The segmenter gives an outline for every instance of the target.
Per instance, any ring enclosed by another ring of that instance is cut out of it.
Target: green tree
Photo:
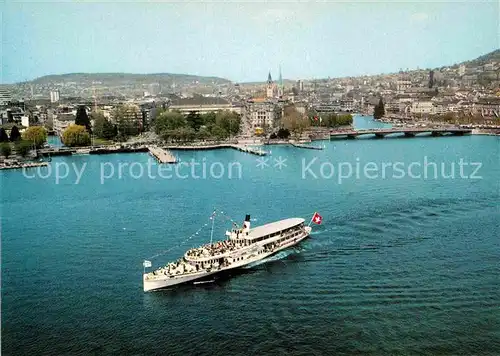
[[[0,128],[0,142],[9,142],[9,138],[4,128],[2,128],[4,127]]]
[[[197,133],[190,127],[179,127],[174,129],[168,130],[163,130],[161,135],[162,139],[168,142],[168,141],[172,141],[181,142],[191,141],[196,137]]]
[[[337,126],[343,126],[352,125],[353,121],[353,118],[351,114],[346,114],[342,115],[338,115],[336,119],[336,122]]]
[[[112,139],[116,136],[117,132],[116,131],[116,127],[108,120],[105,117],[101,112],[92,112],[91,116],[93,120],[93,131],[95,135],[99,138],[107,139],[108,140]]]
[[[166,142],[171,142],[174,138],[174,130],[163,129],[165,130],[162,130],[160,134],[159,134],[162,139]]]
[[[20,138],[21,140],[21,135],[17,126],[13,126],[10,133],[10,141],[14,142],[19,140]]]
[[[207,126],[211,124],[213,124],[212,125],[216,123],[216,113],[214,112],[209,112],[205,114],[200,115],[203,121],[203,124]]]
[[[307,117],[303,117],[303,115],[299,112],[297,110],[294,105],[289,105],[284,108],[284,114],[282,120],[282,124],[288,131],[292,133],[296,136],[300,136],[305,129],[310,126],[310,121]]]
[[[310,109],[307,111],[307,115],[311,122],[313,126],[319,126],[320,122],[319,121],[319,117],[320,117],[319,113],[315,110],[314,109]],[[318,120],[316,120],[317,118]]]
[[[198,131],[203,124],[204,124],[204,120],[203,119],[198,112],[195,112],[193,111],[189,113],[186,118],[187,123],[194,131]]]
[[[159,135],[163,135],[164,131],[173,130],[183,127],[187,126],[187,121],[181,113],[173,111],[168,112],[164,112],[157,117],[155,121],[154,130]]]
[[[185,142],[186,141],[192,141],[195,137],[196,133],[194,129],[191,127],[182,127],[177,129],[177,133],[180,140]]]
[[[15,143],[15,149],[17,153],[18,154],[22,157],[26,157],[33,147],[33,143],[28,141],[22,140],[20,140]]]
[[[216,120],[215,125],[219,127],[224,131],[231,135],[236,135],[239,133],[241,120],[240,115],[237,114],[228,110],[223,110],[225,111],[220,111],[216,113]]]
[[[172,140],[177,142],[181,141],[182,137],[182,128],[175,128],[177,129],[167,130],[170,132],[170,136]]]
[[[75,125],[85,126],[85,127],[90,134],[92,129],[90,120],[85,106],[84,105],[80,105],[77,109],[77,111],[75,121]]]
[[[8,158],[10,155],[12,151],[10,144],[11,143],[6,142],[2,142],[0,145],[0,151],[2,155],[6,158]]]
[[[240,129],[241,119],[239,115],[233,112],[227,110],[214,113],[213,112],[201,115],[193,112],[185,117],[179,112],[172,111],[163,113],[156,118],[154,128],[155,132],[167,141],[190,141],[196,139],[205,139],[211,137],[221,140],[225,139],[231,135],[237,135]]]
[[[63,132],[62,137],[62,141],[64,145],[69,147],[86,146],[90,145],[91,141],[90,136],[85,127],[86,126],[76,125],[71,125]]]
[[[143,130],[142,119],[142,114],[137,106],[129,105],[123,105],[116,108],[113,115],[115,119],[118,137],[125,139],[130,136],[134,136],[139,134]]]
[[[156,120],[156,118],[166,111],[162,106],[158,106],[151,109],[149,113],[149,125],[150,127],[154,128]]]
[[[285,139],[289,138],[290,134],[289,130],[285,128],[280,128],[276,134],[277,138],[281,139]]]
[[[382,100],[382,98],[380,98],[379,102],[374,108],[374,113],[373,115],[375,120],[379,120],[380,119],[385,115],[385,111],[384,104]]]
[[[23,140],[29,141],[37,147],[42,147],[46,141],[47,139],[47,132],[44,127],[40,126],[30,126],[23,132],[22,136]]]
[[[204,140],[209,138],[210,136],[211,138],[211,133],[208,127],[203,125],[197,133],[196,137],[201,140]]]
[[[213,125],[210,130],[212,137],[218,140],[222,140],[226,139],[229,135],[230,134],[221,127],[217,125]]]
[[[333,113],[322,116],[322,126],[335,128],[333,127],[352,125],[353,119],[352,115],[350,114],[340,114]]]
[[[334,127],[336,123],[336,119],[337,115],[335,113],[332,113],[328,114],[323,114],[320,116],[315,116],[319,119],[317,120],[318,121],[314,120],[314,124],[317,126],[330,127]],[[321,119],[321,123],[320,121]]]

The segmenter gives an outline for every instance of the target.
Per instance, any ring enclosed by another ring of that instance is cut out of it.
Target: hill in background
[[[473,60],[468,61],[461,63],[470,66],[478,66],[483,65],[487,63],[494,62],[500,62],[500,49],[498,49],[491,52],[481,56]]]
[[[49,75],[37,78],[26,83],[39,84],[62,83],[75,83],[87,84],[98,83],[105,85],[113,86],[123,84],[143,84],[158,83],[161,85],[167,85],[178,84],[183,85],[195,83],[204,84],[222,84],[230,82],[226,78],[211,77],[183,74],[162,73],[144,74],[120,73],[67,73],[69,74]]]
[[[50,91],[59,89],[61,97],[79,97],[86,98],[93,97],[94,93],[100,96],[109,96],[132,97],[141,96],[145,93],[149,92],[155,95],[159,93],[186,92],[197,92],[207,94],[212,94],[218,92],[220,87],[231,82],[227,79],[218,77],[181,74],[163,73],[142,74],[124,73],[68,73],[70,74],[50,75],[40,77],[30,81],[7,86],[14,98],[49,98]]]
[[[1,85],[0,88],[4,88],[10,92],[14,98],[49,98],[50,91],[59,89],[61,97],[78,97],[89,98],[95,96],[107,96],[134,97],[141,96],[145,93],[157,94],[192,93],[216,95],[225,87],[231,87],[231,81],[227,79],[213,76],[202,76],[185,74],[163,73],[142,74],[124,73],[68,73],[70,74],[50,75],[37,78],[31,81],[9,85]],[[472,60],[445,66],[436,69],[442,71],[448,68],[456,70],[462,63],[468,68],[468,72],[475,73],[475,67],[480,67],[493,62],[500,63],[500,48]],[[348,77],[348,79],[359,78],[365,80],[382,80],[398,74],[396,71],[392,73]],[[405,70],[407,75],[428,77],[428,69]],[[488,81],[495,80],[496,73],[476,74],[485,86]],[[240,83],[247,88],[259,88],[264,82],[264,77],[262,82],[246,83]],[[312,82],[329,82],[333,80],[341,80],[346,78],[326,78],[324,79],[313,79]],[[284,80],[285,86],[290,87],[294,85],[296,81]],[[301,78],[305,81],[311,81],[311,79]],[[436,73],[437,80],[440,73]]]

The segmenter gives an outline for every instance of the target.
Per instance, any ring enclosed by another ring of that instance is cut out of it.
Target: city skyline
[[[189,3],[107,4],[85,3],[11,3],[4,4],[2,67],[2,85],[25,81],[50,74],[123,72],[128,73],[179,73],[204,76],[216,76],[238,82],[264,82],[270,69],[275,80],[281,64],[284,79],[303,79],[371,75],[396,72],[400,69],[435,68],[473,59],[499,48],[498,29],[498,3],[362,3],[257,3]]]

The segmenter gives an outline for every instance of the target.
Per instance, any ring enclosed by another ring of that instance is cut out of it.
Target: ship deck
[[[269,235],[274,233],[292,228],[301,224],[305,222],[305,219],[301,218],[289,218],[282,220],[267,224],[250,229],[249,234],[245,238],[249,239],[253,239],[264,236]]]

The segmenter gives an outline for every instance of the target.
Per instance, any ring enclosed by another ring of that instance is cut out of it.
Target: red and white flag
[[[321,215],[320,215],[316,212],[315,212],[312,218],[312,222],[313,222],[319,225],[320,223],[321,225],[322,219],[323,219]]]

